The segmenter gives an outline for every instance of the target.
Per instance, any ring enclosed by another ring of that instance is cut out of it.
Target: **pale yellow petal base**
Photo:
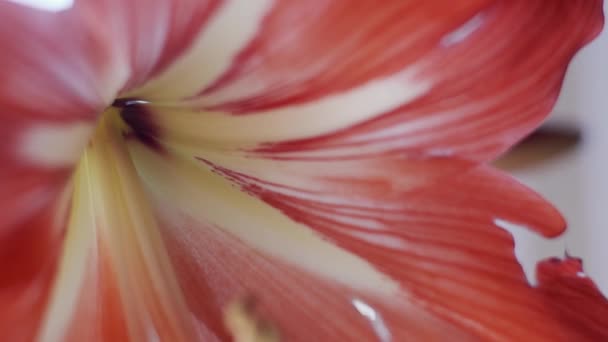
[[[60,264],[38,340],[43,341],[63,341],[71,329],[87,329],[81,326],[72,326],[78,317],[73,317],[83,297],[95,301],[97,288],[84,288],[86,277],[95,277],[99,246],[107,248],[110,258],[109,263],[116,274],[118,289],[125,313],[128,334],[134,341],[151,340],[174,341],[189,341],[194,335],[191,316],[187,308],[158,229],[154,216],[144,195],[139,178],[126,148],[123,132],[126,128],[115,109],[109,109],[102,118],[81,160],[73,179],[74,189],[71,214]],[[102,302],[91,305],[103,306]]]

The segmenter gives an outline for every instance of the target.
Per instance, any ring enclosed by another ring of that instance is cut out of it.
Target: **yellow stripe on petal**
[[[70,327],[78,298],[88,291],[97,290],[82,287],[87,274],[96,274],[89,266],[96,264],[96,246],[102,245],[106,247],[110,265],[114,272],[129,334],[132,340],[188,341],[193,339],[194,333],[191,316],[187,308],[156,224],[154,214],[148,204],[134,167],[125,147],[117,112],[109,112],[103,117],[92,141],[85,152],[75,177],[74,205],[61,266],[40,339],[42,341],[62,341],[69,329],[82,327]]]
[[[41,329],[38,336],[38,341],[50,342],[63,341],[77,307],[77,301],[80,294],[88,272],[95,272],[90,267],[95,267],[96,245],[96,234],[97,228],[94,216],[94,210],[91,206],[92,202],[90,199],[92,195],[91,189],[88,160],[85,156],[75,175],[76,182],[72,199],[73,205],[69,222],[58,272],[53,287]]]

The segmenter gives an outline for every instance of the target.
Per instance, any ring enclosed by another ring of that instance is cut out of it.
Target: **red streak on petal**
[[[600,1],[496,1],[478,13],[479,27],[463,40],[449,46],[433,40],[432,49],[423,50],[425,66],[419,77],[436,81],[433,87],[426,95],[366,122],[326,135],[265,145],[256,150],[265,157],[306,159],[309,152],[323,153],[331,160],[337,156],[386,153],[416,155],[444,152],[481,161],[487,161],[495,158],[539,125],[553,107],[560,89],[568,62],[581,47],[598,34],[603,25]],[[282,88],[246,102],[237,102],[235,108],[246,112],[260,106],[283,105],[272,101],[279,98],[293,104],[300,99],[285,98]],[[418,55],[419,51],[408,50],[403,53],[406,60],[410,54]],[[303,92],[310,86],[304,82],[296,91]],[[425,18],[420,26],[431,25]],[[323,92],[330,93],[332,88],[324,87]],[[326,115],[347,115],[347,113],[329,113]],[[286,70],[282,77],[289,78]],[[348,79],[351,75],[345,73],[344,78]],[[406,33],[400,38],[407,39]]]
[[[237,57],[231,69],[213,85],[202,93],[210,94],[234,83],[257,80],[256,86],[261,85],[262,91],[245,98],[235,98],[234,102],[224,104],[218,108],[240,113],[313,100],[323,96],[348,89],[372,79],[392,74],[411,64],[435,48],[442,37],[457,28],[491,2],[487,0],[459,2],[431,1],[389,1],[380,6],[374,1],[322,1],[310,1],[278,2],[264,21],[258,35]]]
[[[294,184],[282,184],[217,167],[216,171],[241,186],[243,190],[280,210],[292,219],[309,227],[336,244],[360,256],[401,284],[417,301],[421,301],[430,312],[484,339],[590,341],[602,340],[608,338],[608,325],[605,320],[608,303],[590,280],[576,275],[581,269],[571,258],[563,263],[541,263],[540,268],[540,287],[531,288],[514,256],[512,239],[507,232],[495,226],[493,222],[497,218],[525,225],[547,236],[555,236],[563,232],[565,225],[559,213],[540,197],[499,172],[483,167],[441,178],[407,192],[399,192],[397,187],[384,187],[378,192],[378,184],[350,179],[351,194],[339,192],[343,185],[337,180],[324,183],[326,190],[320,193],[294,188]],[[393,169],[395,179],[405,170]],[[324,175],[318,174],[315,179],[321,183]],[[307,185],[316,180],[306,179]],[[563,310],[570,305],[576,309]]]
[[[189,48],[196,37],[203,30],[205,25],[218,8],[224,3],[220,0],[209,0],[202,2],[199,0],[182,0],[178,1],[172,1],[170,31],[162,54],[150,76],[154,76],[163,71],[169,64],[173,62]]]
[[[173,1],[159,0],[136,0],[120,1],[116,3],[107,0],[100,3],[97,11],[106,12],[106,16],[117,22],[126,29],[122,31],[118,30],[114,34],[120,36],[116,38],[117,42],[126,37],[129,50],[130,63],[133,70],[130,80],[124,85],[123,91],[129,90],[142,85],[149,79],[156,76],[164,71],[190,48],[193,42],[204,28],[206,24],[222,4],[224,0],[210,0],[206,1],[194,0],[177,0]]]

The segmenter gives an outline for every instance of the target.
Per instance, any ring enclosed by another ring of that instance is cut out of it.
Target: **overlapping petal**
[[[276,177],[269,178],[224,160],[229,169],[211,166],[216,171],[296,221],[306,225],[337,245],[370,262],[375,268],[401,284],[404,292],[411,293],[412,302],[486,339],[497,340],[595,340],[604,338],[608,332],[600,322],[607,303],[596,288],[588,285],[588,280],[575,277],[573,272],[560,271],[559,260],[553,269],[541,268],[540,279],[555,277],[552,284],[543,283],[538,290],[530,286],[513,255],[513,242],[508,233],[494,224],[505,221],[527,226],[547,236],[554,236],[563,230],[563,222],[557,212],[536,195],[500,173],[481,167],[438,179],[436,183],[404,190],[391,177],[367,178],[358,182],[350,179],[348,192],[330,173],[312,178],[291,169],[290,179],[301,179],[293,183],[275,183]],[[583,292],[580,302],[570,301],[570,295],[554,287],[562,281]],[[578,318],[555,308],[566,306],[565,302],[572,306],[569,310],[586,312]],[[405,173],[407,169],[392,168],[396,174]],[[560,272],[571,274],[560,280]],[[326,185],[327,179],[332,179],[333,186]],[[527,321],[535,321],[534,326],[526,325]]]
[[[0,134],[3,138],[0,154],[3,166],[0,170],[0,268],[2,272],[0,279],[0,340],[27,341],[34,339],[44,311],[46,296],[54,276],[65,225],[70,194],[67,185],[73,163],[77,160],[92,128],[95,115],[104,105],[104,98],[114,94],[103,94],[100,85],[104,83],[109,71],[102,39],[94,32],[80,30],[86,23],[74,13],[49,14],[39,10],[35,11],[3,0],[0,4],[0,45],[3,51],[0,55]],[[34,40],[35,44],[24,43]]]
[[[233,65],[212,87],[186,101],[163,108],[161,100],[155,116],[164,129],[167,140],[198,145],[221,142],[237,144],[274,158],[330,159],[348,155],[391,153],[456,155],[478,160],[488,160],[503,152],[542,121],[556,99],[567,64],[573,54],[601,28],[600,2],[573,2],[485,1],[452,3],[427,1],[404,2],[378,7],[374,1],[343,2],[321,1],[316,3],[294,2],[273,8],[252,42],[245,46]],[[295,12],[302,16],[289,31],[281,29]]]
[[[438,338],[449,331],[460,336],[469,336],[466,332],[457,332],[450,323],[442,322],[431,316],[425,310],[410,303],[394,281],[374,268],[363,258],[337,247],[331,242],[273,208],[234,187],[221,176],[200,168],[190,161],[178,159],[168,163],[157,155],[134,145],[136,165],[149,192],[148,198],[155,203],[163,232],[179,278],[184,286],[185,295],[195,315],[209,331],[200,332],[205,336],[227,337],[219,313],[233,300],[250,296],[259,302],[262,313],[281,333],[286,340],[337,339],[353,339],[364,335],[368,340],[377,337],[373,324],[358,312],[352,301],[357,300],[382,310],[384,329],[397,337],[416,334]],[[167,204],[166,198],[173,198],[173,204]],[[238,212],[233,211],[236,204],[239,208]]]
[[[375,1],[307,1],[79,0],[64,12],[50,13],[7,2],[0,3],[0,43],[9,52],[0,55],[0,132],[6,138],[0,157],[9,166],[1,171],[0,264],[7,272],[0,281],[0,338],[10,340],[193,340],[226,340],[230,336],[221,313],[232,301],[253,296],[264,319],[287,340],[416,340],[475,339],[598,340],[608,336],[603,319],[607,303],[573,259],[541,263],[538,288],[530,287],[514,257],[512,238],[494,224],[499,220],[522,224],[548,237],[561,233],[564,223],[557,212],[536,195],[502,174],[476,163],[494,158],[539,124],[554,103],[568,60],[602,27],[600,1],[394,1],[379,6]],[[101,112],[119,96],[114,108]],[[69,177],[82,152],[76,173]]]
[[[282,70],[280,62],[300,61],[295,55],[308,45],[288,45],[296,40],[280,40],[273,31],[262,31],[276,40],[261,36],[239,56],[239,63],[212,87],[186,102],[151,105],[152,118],[161,128],[158,137],[170,151],[189,159],[195,159],[300,224],[305,225],[349,253],[362,258],[399,285],[403,294],[412,292],[410,302],[483,339],[590,340],[605,338],[608,332],[598,324],[606,303],[597,289],[587,292],[586,303],[602,298],[593,305],[580,306],[590,313],[585,318],[565,317],[555,309],[569,299],[546,295],[546,282],[539,289],[531,288],[514,256],[512,238],[495,224],[502,221],[514,222],[553,238],[565,229],[561,217],[539,197],[503,175],[483,167],[467,168],[463,160],[486,161],[495,157],[540,123],[553,105],[568,62],[574,52],[598,30],[598,4],[578,2],[574,8],[566,8],[563,3],[498,2],[470,8],[458,25],[442,16],[442,34],[424,36],[425,30],[419,30],[431,48],[396,43],[371,61],[383,60],[382,66],[395,68],[385,74],[378,70],[358,79],[360,68],[340,78],[341,63],[327,72],[319,66],[307,74],[306,65]],[[370,51],[346,49],[339,43],[366,38],[368,47],[389,37],[366,35],[366,28],[375,32],[372,21],[336,40],[337,48],[322,50],[330,55],[340,52],[345,65]],[[263,244],[256,247],[301,266],[303,262]],[[318,28],[304,23],[298,41],[328,42],[306,38]],[[411,20],[430,11],[424,4],[410,6]],[[254,245],[248,234],[214,223]],[[388,61],[398,50],[403,64],[396,66]],[[288,335],[295,339],[297,327],[284,323]],[[571,280],[577,289],[587,288],[586,282]],[[556,276],[544,268],[541,277]],[[336,18],[336,26],[352,17]],[[452,170],[443,166],[446,159],[453,163]],[[326,62],[322,52],[314,62]],[[183,109],[185,104],[202,110]],[[524,324],[529,321],[538,322],[534,327]],[[273,15],[265,22],[272,26]],[[459,15],[452,8],[448,15]]]

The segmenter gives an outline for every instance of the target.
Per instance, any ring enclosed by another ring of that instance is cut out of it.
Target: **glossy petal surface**
[[[8,166],[0,170],[0,268],[0,340],[115,340],[228,340],[235,330],[234,304],[255,319],[263,336],[279,336],[285,340],[535,340],[592,341],[606,339],[606,300],[584,273],[577,259],[545,261],[538,266],[538,287],[530,287],[514,255],[512,237],[496,223],[517,223],[549,238],[561,234],[565,225],[560,215],[538,195],[485,165],[538,125],[553,106],[569,59],[602,28],[600,1],[391,1],[381,5],[374,1],[309,1],[79,0],[63,11],[53,12],[8,2],[0,2],[0,78],[1,160]]]

